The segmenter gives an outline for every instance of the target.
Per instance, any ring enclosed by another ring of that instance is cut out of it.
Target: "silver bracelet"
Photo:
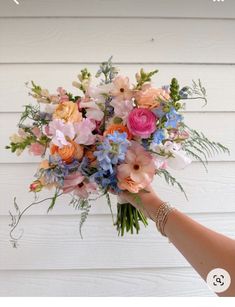
[[[156,214],[155,219],[156,226],[158,230],[163,236],[167,237],[165,233],[164,228],[168,218],[170,212],[174,211],[176,209],[169,204],[170,203],[165,202],[161,204]]]

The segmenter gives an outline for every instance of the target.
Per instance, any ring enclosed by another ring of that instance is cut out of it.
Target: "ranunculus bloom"
[[[133,135],[142,137],[143,138],[148,138],[156,129],[156,122],[157,118],[155,114],[149,110],[144,108],[136,108],[131,111],[131,112],[128,117],[127,122],[127,126],[129,130]]]
[[[124,187],[131,192],[131,191],[135,190],[139,190],[144,188],[150,184],[155,174],[156,165],[155,164],[155,160],[150,153],[145,150],[141,145],[136,142],[132,141],[132,143],[130,147],[127,151],[124,163],[120,164],[117,168],[117,172],[118,184],[119,188],[123,189]]]
[[[129,78],[128,77],[118,76],[113,80],[113,86],[110,92],[112,93],[110,94],[116,98],[114,99],[121,100],[130,100],[133,96],[133,92],[130,88]]]
[[[138,105],[139,106],[142,108],[152,109],[160,106],[161,101],[165,101],[169,100],[170,96],[169,95],[164,89],[160,88],[156,88],[150,87],[148,85],[147,89],[146,87],[136,93],[135,97]]]
[[[65,121],[66,122],[78,122],[82,120],[82,113],[79,112],[78,109],[77,103],[75,103],[71,101],[64,101],[57,106],[53,114],[53,118],[56,119],[61,119]]]
[[[69,163],[75,158],[79,160],[81,160],[83,156],[84,150],[82,146],[73,141],[70,141],[69,144],[60,148],[54,145],[51,146],[51,154],[53,154],[57,153],[61,158],[61,159],[67,163]]]
[[[127,137],[130,141],[131,137],[132,137],[130,132],[127,127],[121,124],[111,124],[106,130],[104,133],[104,137],[105,136],[108,134],[113,134],[114,132],[115,131],[119,131],[117,132],[122,133],[126,132],[127,133]]]
[[[42,145],[38,143],[32,143],[29,148],[29,152],[32,154],[36,156],[40,156],[44,153],[45,149],[46,148]]]

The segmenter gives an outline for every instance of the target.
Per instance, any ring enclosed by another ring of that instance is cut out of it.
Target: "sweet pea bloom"
[[[75,130],[73,125],[71,122],[65,123],[60,119],[55,119],[49,123],[48,133],[50,137],[51,135],[52,137],[52,143],[60,148],[69,144],[68,140],[66,139],[68,138],[72,140],[75,136]]]
[[[149,110],[144,108],[134,108],[130,113],[127,120],[127,125],[129,130],[134,136],[138,136],[144,138],[148,138],[156,129],[156,123],[157,119],[156,115]]]
[[[83,119],[81,122],[77,123],[74,124],[74,127],[76,135],[75,141],[79,144],[88,145],[93,145],[96,139],[96,136],[92,134],[92,132],[96,127],[96,126],[90,119],[86,118],[87,119]]]
[[[115,99],[113,99],[110,104],[110,105],[114,107],[114,113],[117,117],[121,118],[124,125],[126,124],[129,113],[132,111],[133,107],[133,102],[130,100],[126,100],[122,101]]]

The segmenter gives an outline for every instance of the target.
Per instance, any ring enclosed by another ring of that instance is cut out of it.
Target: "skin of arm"
[[[235,296],[235,240],[234,240],[214,231],[209,229],[177,210],[170,212],[164,229],[165,233],[171,242],[187,260],[205,281],[209,271],[215,268],[221,268],[226,270],[230,274],[231,280],[230,287],[225,291],[221,293],[217,293],[218,296]],[[139,195],[141,199],[141,207],[135,203],[133,195],[126,192],[121,193],[121,199],[129,202],[134,206],[142,211],[148,217],[154,220],[159,207],[163,202],[154,191],[150,185],[145,192],[140,192]]]

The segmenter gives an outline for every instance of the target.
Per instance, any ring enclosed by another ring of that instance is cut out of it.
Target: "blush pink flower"
[[[73,123],[69,122],[66,123],[64,122],[60,119],[53,119],[49,124],[49,135],[52,136],[52,143],[61,148],[64,146],[69,145],[69,142],[67,138],[71,139],[72,141],[75,136],[75,132],[74,128]]]
[[[139,136],[143,138],[148,138],[156,129],[156,124],[157,118],[155,114],[149,110],[144,108],[134,108],[130,113],[127,120],[127,125],[130,132],[135,136]]]
[[[131,146],[127,151],[124,163],[123,163],[117,167],[117,171],[118,185],[120,189],[126,189],[130,191],[130,192],[142,189],[149,185],[153,179],[155,172],[156,167],[154,159],[151,154],[144,149],[141,145],[134,141],[132,141]]]
[[[133,107],[133,102],[130,100],[126,100],[122,101],[114,99],[115,100],[112,100],[110,104],[114,107],[114,112],[115,116],[116,116],[122,119],[124,125],[126,124],[129,113],[132,111]]]
[[[34,126],[36,127],[32,128],[32,133],[38,138],[40,138],[42,135],[41,131],[38,127]]]
[[[90,119],[86,118],[87,119],[83,119],[83,121],[74,124],[74,128],[76,133],[76,136],[75,141],[79,144],[87,145],[91,145],[95,143],[96,137],[92,132],[96,127],[96,126]]]
[[[29,152],[32,154],[36,156],[40,156],[44,153],[45,149],[46,148],[42,145],[38,143],[32,143],[29,148]]]
[[[86,181],[84,176],[79,172],[75,172],[65,177],[64,182],[63,189],[63,193],[68,193],[73,192],[73,193],[81,198],[88,198],[91,193],[97,193],[97,184],[92,182],[88,182]]]
[[[110,92],[113,97],[115,97],[115,99],[123,101],[124,100],[128,100],[132,99],[133,95],[133,91],[130,88],[129,78],[128,77],[118,76],[114,79],[113,84],[113,86]]]

